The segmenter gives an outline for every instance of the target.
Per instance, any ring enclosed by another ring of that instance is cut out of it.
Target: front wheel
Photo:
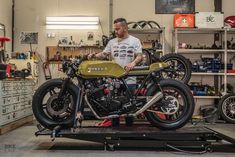
[[[75,116],[75,106],[77,97],[78,89],[74,84],[70,83],[69,84],[66,88],[66,90],[63,95],[59,99],[58,94],[62,88],[63,80],[59,79],[53,79],[46,82],[39,87],[35,93],[33,97],[32,107],[34,115],[37,121],[43,126],[48,129],[53,129],[54,127],[59,125],[63,127],[70,127],[74,124],[73,123]]]
[[[186,85],[179,81],[169,79],[160,81],[160,85],[162,89],[164,96],[159,102],[157,102],[150,107],[145,113],[145,115],[148,121],[154,126],[164,130],[174,130],[182,127],[189,121],[193,114],[195,105],[194,100],[189,88]],[[146,96],[152,96],[157,93],[159,90],[154,83],[149,89],[146,94],[148,95]]]
[[[233,123],[235,124],[235,94],[233,93],[234,94],[229,94],[224,96],[219,102],[218,109],[220,113],[220,114],[226,122]]]

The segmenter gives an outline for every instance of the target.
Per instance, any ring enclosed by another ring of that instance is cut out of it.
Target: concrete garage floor
[[[28,124],[26,125],[6,134],[0,136],[0,157],[45,157],[49,157],[53,156],[58,157],[74,157],[72,156],[81,157],[114,157],[119,156],[134,157],[165,157],[180,156],[184,157],[193,156],[202,156],[198,154],[194,155],[171,151],[153,150],[142,150],[138,148],[133,148],[128,150],[104,151],[104,148],[102,144],[84,141],[69,139],[62,138],[58,138],[52,142],[50,136],[43,136],[35,137],[34,134],[37,131],[36,124]],[[227,146],[220,146],[220,152],[215,152],[203,154],[203,156],[213,157],[217,156],[234,157],[235,155],[235,146],[230,144]],[[211,125],[205,125],[218,131],[222,131],[226,133],[235,138],[235,124],[221,124]],[[225,152],[227,148],[230,152]],[[234,153],[230,150],[234,149]],[[227,142],[221,141],[225,143]]]

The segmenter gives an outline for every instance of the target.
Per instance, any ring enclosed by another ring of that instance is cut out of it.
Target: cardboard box
[[[224,26],[224,14],[220,12],[199,12],[195,14],[195,26],[198,28],[223,28]]]

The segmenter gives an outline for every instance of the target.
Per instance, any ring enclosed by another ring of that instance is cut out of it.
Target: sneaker
[[[101,127],[108,127],[112,126],[112,121],[109,119],[104,119],[104,120],[96,125],[96,126]]]

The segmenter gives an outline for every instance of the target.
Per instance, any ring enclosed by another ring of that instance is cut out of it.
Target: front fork
[[[77,98],[75,106],[74,114],[74,118],[73,127],[76,128],[77,128],[77,120],[81,125],[82,119],[83,121],[82,110],[82,100],[83,96],[82,87],[80,88],[78,88]],[[58,95],[59,100],[60,99],[63,99],[63,97],[66,93],[66,90],[70,82],[70,78],[66,78],[63,82],[62,87]]]
[[[84,98],[83,100],[84,92],[83,87],[84,87],[81,83],[82,82],[79,82],[80,84],[77,86],[81,88],[78,88],[77,98],[75,106],[75,111],[73,112],[75,112],[73,128],[77,128],[77,124],[78,126],[77,122],[79,122],[79,126],[81,127],[82,122],[83,118],[84,120],[83,115],[82,113],[83,109],[84,106],[82,105]]]
[[[70,78],[67,78],[63,81],[62,86],[62,87],[59,93],[58,94],[58,98],[61,99],[62,99],[66,92],[67,87],[70,81]]]

